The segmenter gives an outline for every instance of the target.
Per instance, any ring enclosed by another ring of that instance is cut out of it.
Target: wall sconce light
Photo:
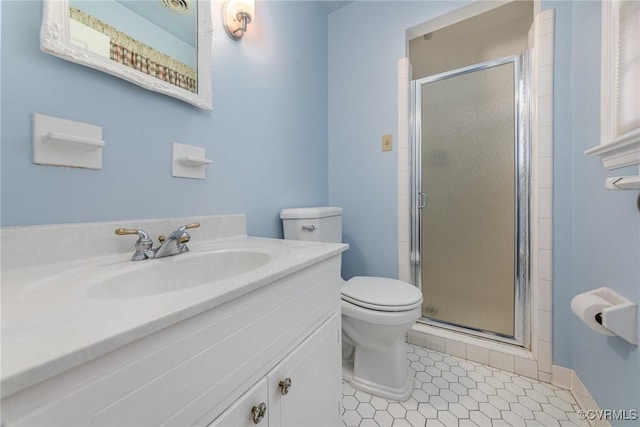
[[[255,0],[226,0],[223,5],[224,26],[227,33],[233,40],[239,40],[247,29],[247,25],[252,22],[255,11]]]

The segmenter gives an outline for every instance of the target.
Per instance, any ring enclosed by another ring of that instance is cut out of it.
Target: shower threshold
[[[417,322],[423,324],[436,328],[449,331],[461,336],[463,338],[466,336],[496,342],[523,349],[527,349],[524,345],[516,340],[514,337],[507,336],[490,331],[486,331],[449,323],[426,317],[420,317]],[[460,341],[465,341],[464,338]]]

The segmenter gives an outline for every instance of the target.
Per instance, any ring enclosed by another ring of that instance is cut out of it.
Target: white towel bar
[[[105,142],[101,140],[89,138],[75,136],[67,134],[55,132],[50,132],[42,137],[43,142],[54,145],[57,145],[64,148],[74,149],[86,151],[101,149],[105,146]]]
[[[212,160],[203,158],[199,158],[191,156],[185,156],[178,159],[177,159],[179,162],[185,165],[192,166],[201,166],[208,165],[212,163]]]

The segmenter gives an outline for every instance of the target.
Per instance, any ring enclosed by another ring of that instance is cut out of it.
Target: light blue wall
[[[235,213],[247,213],[251,235],[282,236],[279,211],[287,206],[326,205],[328,196],[327,178],[327,12],[315,2],[258,2],[255,21],[242,41],[231,41],[222,27],[219,10],[214,10],[213,76],[214,112],[203,111],[175,99],[146,90],[114,77],[40,52],[41,1],[2,1],[2,226]],[[34,112],[102,125],[106,144],[101,171],[33,165],[31,149],[31,116]],[[173,141],[205,147],[212,162],[205,181],[171,178],[171,145]]]
[[[397,64],[399,59],[406,56],[405,30],[462,6],[467,3],[454,1],[425,1],[421,2],[387,1],[376,2],[363,1],[353,3],[329,15],[329,204],[344,207],[343,238],[351,247],[343,256],[343,277],[347,279],[355,275],[374,275],[397,278],[397,148],[390,152],[381,152],[381,135],[392,134],[397,141]]]
[[[572,152],[573,164],[572,182],[573,198],[572,208],[573,228],[573,295],[604,286],[608,286],[636,303],[640,302],[640,214],[637,204],[639,191],[611,191],[604,188],[605,177],[638,174],[637,166],[608,172],[604,170],[599,159],[584,155],[583,151],[599,144],[600,140],[600,34],[601,18],[599,2],[573,2],[572,68],[573,148]],[[607,337],[593,332],[576,317],[569,314],[571,321],[572,340],[568,343],[572,348],[572,366],[602,409],[640,409],[640,349],[617,337]],[[558,317],[567,317],[561,312],[570,310],[564,301],[554,312]],[[612,424],[631,425],[636,422]],[[556,263],[564,262],[556,257]]]

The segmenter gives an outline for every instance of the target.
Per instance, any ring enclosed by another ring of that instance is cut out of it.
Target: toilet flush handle
[[[302,230],[303,230],[307,231],[312,232],[316,230],[316,226],[312,224],[313,225],[302,225]]]

